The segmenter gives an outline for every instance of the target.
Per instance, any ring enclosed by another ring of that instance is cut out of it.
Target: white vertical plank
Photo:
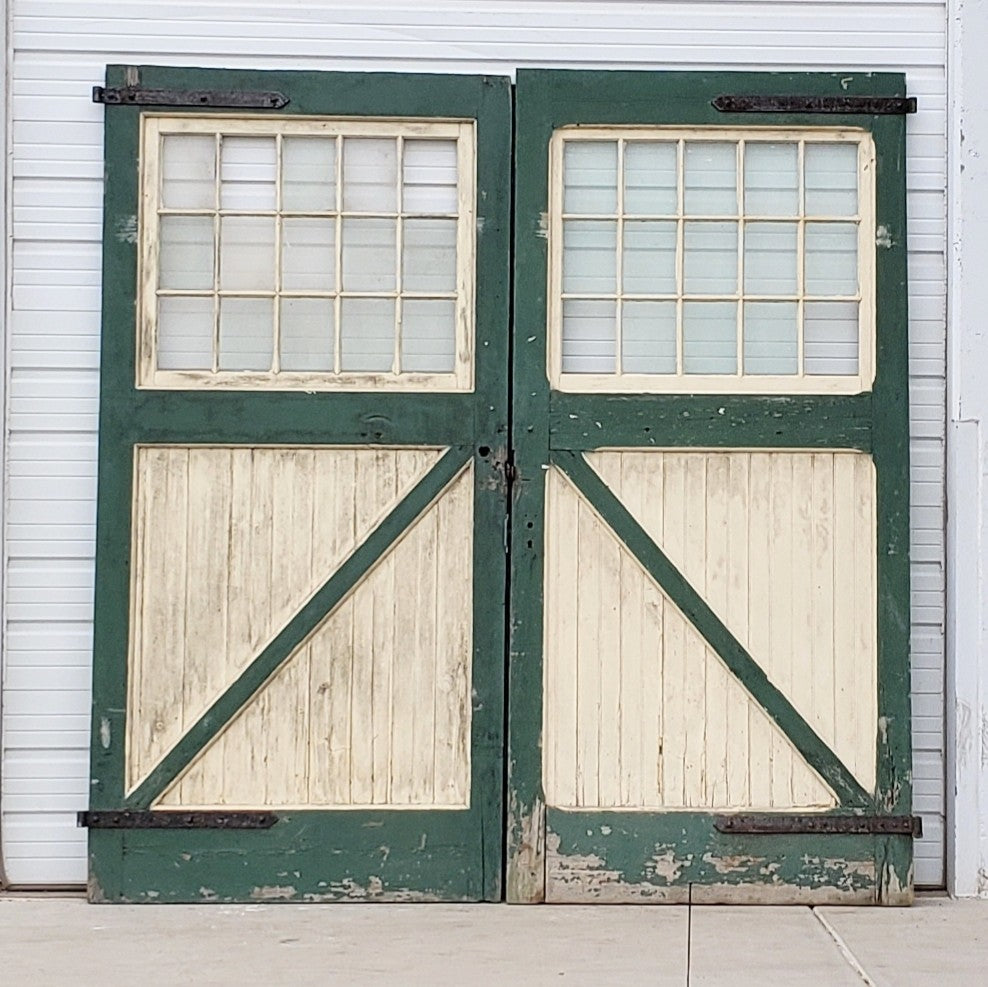
[[[686,623],[678,610],[665,600],[663,604],[663,713],[664,719],[662,773],[663,803],[671,807],[686,805],[686,733],[690,722],[687,706],[689,666],[686,642]],[[680,453],[666,453],[662,459],[663,520],[661,545],[666,549],[671,559],[683,560],[685,551],[686,485],[686,457]]]
[[[436,505],[436,564],[437,580],[434,605],[436,636],[434,771],[433,785],[436,801],[441,804],[467,804],[470,793],[470,744],[473,620],[473,567],[474,491],[473,467],[472,462]]]
[[[730,456],[723,454],[710,454],[705,457],[706,476],[705,585],[696,586],[712,609],[723,619],[727,612],[729,596],[729,490]],[[706,721],[705,770],[705,804],[729,805],[728,782],[728,748],[736,739],[728,733],[729,710],[727,672],[715,655],[707,648],[704,716]]]
[[[227,683],[225,655],[227,651],[225,607],[228,599],[230,521],[231,461],[228,450],[192,449],[188,453],[188,515],[186,549],[188,571],[185,606],[186,624],[186,646],[183,683],[183,725],[199,715],[204,704],[216,698]],[[206,785],[222,791],[222,776],[210,780],[198,774],[182,783],[181,800],[188,804],[201,804]],[[217,761],[217,770],[222,771],[222,761]]]
[[[750,457],[749,489],[750,493],[748,518],[749,534],[747,555],[749,592],[747,621],[749,650],[766,672],[770,674],[771,637],[769,631],[772,602],[769,559],[772,545],[771,506],[771,455],[767,453],[752,453]],[[766,808],[773,806],[773,740],[768,720],[760,710],[751,709],[748,716],[749,748],[749,787],[752,806]]]
[[[811,579],[813,548],[812,512],[813,500],[813,461],[810,453],[795,453],[790,456],[792,475],[791,485],[792,507],[791,541],[792,547],[790,584],[792,588],[791,644],[790,649],[790,686],[788,694],[797,709],[811,711],[807,721],[819,732],[821,728],[821,717],[813,703],[813,669],[818,656],[815,651],[813,634],[815,602]],[[809,777],[803,764],[794,758],[793,773],[793,799],[798,804],[808,804],[813,794],[805,786]]]
[[[705,806],[707,737],[710,721],[706,708],[707,649],[702,639],[696,634],[687,633],[683,674],[685,697],[684,709],[686,720],[684,766],[685,804],[689,806]],[[703,587],[705,582],[706,558],[706,464],[703,456],[687,455],[685,464],[684,559],[683,573],[694,587]]]
[[[578,628],[577,677],[577,795],[581,805],[598,805],[598,778],[601,663],[600,658],[600,552],[601,548],[600,521],[582,499],[579,503],[576,536],[578,546],[577,623]]]
[[[854,658],[850,670],[853,677],[851,689],[855,706],[861,710],[850,767],[867,791],[873,791],[876,779],[877,663],[874,658],[877,651],[877,624],[876,620],[877,596],[876,570],[877,566],[877,535],[875,517],[875,473],[872,459],[858,454],[854,458],[854,577],[855,585],[854,604]]]
[[[787,696],[792,696],[793,616],[793,597],[792,574],[793,514],[792,461],[788,456],[770,455],[770,522],[771,526],[770,565],[768,589],[771,597],[769,625],[769,675],[775,685]],[[791,745],[777,732],[773,732],[772,750],[773,754],[772,768],[773,804],[792,805],[793,750]]]
[[[576,778],[578,722],[578,656],[579,650],[578,591],[579,557],[578,552],[579,502],[557,469],[550,469],[546,475],[546,499],[545,534],[546,543],[545,670],[545,697],[544,740],[547,752],[545,762],[549,772],[546,779],[547,802],[551,805],[571,806],[579,804]]]
[[[416,637],[419,623],[428,618],[420,610],[416,584],[423,577],[418,560],[419,534],[424,517],[413,531],[407,533],[402,544],[402,567],[396,571],[394,558],[382,560],[381,566],[389,565],[388,575],[380,574],[375,581],[382,587],[375,603],[377,621],[381,638],[390,629],[397,628],[397,633],[387,652],[375,653],[375,685],[380,689],[381,703],[389,700],[391,709],[375,710],[375,720],[387,721],[388,730],[386,750],[391,765],[379,759],[375,749],[375,766],[390,776],[390,792],[387,783],[380,792],[375,784],[375,800],[411,803],[417,798],[414,789],[420,765],[416,764],[415,737],[416,706],[422,699],[417,690],[422,676],[422,662],[434,658],[418,652]],[[396,646],[400,649],[393,686],[390,680],[392,655]],[[380,609],[388,615],[388,627],[380,626]],[[431,692],[427,697],[430,707],[433,699]],[[386,675],[388,679],[386,687],[383,680]],[[395,478],[397,484],[400,469]]]
[[[835,569],[834,538],[834,454],[818,453],[812,455],[811,502],[812,548],[810,558],[810,584],[812,596],[812,626],[810,632],[812,647],[812,668],[809,675],[811,690],[811,707],[814,711],[821,737],[829,744],[835,743],[835,724],[836,712],[834,691],[836,654],[834,648],[834,603],[836,580],[847,578],[844,571]]]
[[[730,455],[727,498],[727,556],[728,560],[727,583],[727,597],[724,619],[740,642],[747,648],[749,644],[748,612],[749,578],[748,544],[750,508],[749,475],[750,457],[747,453]],[[730,805],[750,805],[749,751],[750,747],[749,704],[735,701],[727,703],[727,798]]]
[[[848,570],[855,557],[854,489],[855,465],[853,457],[844,455],[834,457],[834,494],[835,506],[834,529],[835,582],[834,597],[835,707],[838,711],[835,734],[836,749],[840,753],[852,750],[859,732],[859,716],[854,697],[853,672],[847,665],[855,656],[855,643],[854,625],[856,582],[853,571]]]
[[[600,712],[598,720],[598,765],[597,770],[598,804],[605,807],[621,806],[621,739],[623,712],[621,701],[621,689],[625,651],[621,646],[621,611],[625,605],[621,576],[623,551],[620,544],[601,523],[598,530],[599,536],[599,628],[598,661],[600,688]],[[613,456],[614,473],[620,479],[619,456]]]

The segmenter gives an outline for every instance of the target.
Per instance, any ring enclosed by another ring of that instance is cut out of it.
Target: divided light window
[[[557,131],[551,144],[550,311],[550,379],[558,389],[642,392],[856,392],[869,389],[873,379],[874,317],[874,146],[870,134],[852,129],[574,128]]]
[[[473,123],[455,121],[274,119],[147,115],[143,123],[139,387],[211,386],[325,389],[410,388],[437,390],[472,389],[475,176]]]

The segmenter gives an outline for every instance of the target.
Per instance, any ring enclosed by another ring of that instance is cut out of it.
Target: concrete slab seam
[[[811,907],[811,911],[832,939],[845,960],[868,987],[879,987],[869,975],[848,945],[832,925],[817,908]]]

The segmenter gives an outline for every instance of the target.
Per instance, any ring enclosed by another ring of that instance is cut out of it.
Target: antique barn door
[[[519,73],[516,114],[515,489],[513,507],[509,754],[508,897],[517,901],[909,901],[912,895],[908,673],[908,503],[903,81],[900,76],[553,72]]]
[[[504,79],[113,68],[101,97],[108,105],[98,562],[90,831],[91,899],[100,901],[497,899],[500,895],[506,483],[508,216],[511,91]]]

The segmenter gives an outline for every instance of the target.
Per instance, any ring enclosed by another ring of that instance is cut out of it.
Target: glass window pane
[[[798,349],[797,306],[796,302],[746,302],[744,306],[743,353],[743,367],[746,374],[767,374],[786,375],[798,373]]]
[[[335,221],[331,219],[303,218],[285,218],[282,223],[282,290],[335,291]]]
[[[397,207],[397,145],[395,139],[359,138],[345,138],[343,142],[343,208],[348,211],[369,212],[395,212]]]
[[[394,299],[368,298],[343,298],[341,305],[341,363],[343,371],[391,372],[394,365],[395,331],[395,303]]]
[[[726,223],[710,222],[685,222],[684,227],[684,291],[688,294],[733,294],[737,293],[738,269],[738,224],[731,222]]]
[[[269,298],[220,298],[219,370],[243,370],[266,371],[271,369],[273,346],[273,300]]]
[[[806,302],[804,309],[804,371],[810,375],[855,375],[859,372],[858,353],[858,302]]]
[[[403,225],[403,289],[410,291],[433,292],[453,292],[456,288],[456,249],[457,221],[452,219],[407,219]]]
[[[563,234],[563,291],[569,293],[614,293],[616,289],[616,251],[617,225],[615,221],[572,220],[565,222]]]
[[[162,178],[162,204],[165,208],[182,209],[214,209],[216,205],[216,141],[213,135],[168,135],[163,137],[161,162]]]
[[[676,303],[672,301],[628,301],[623,304],[622,315],[622,368],[625,373],[675,374],[676,370]]]
[[[457,213],[457,142],[453,140],[405,140],[403,144],[403,171],[402,210],[407,213]]]
[[[810,295],[855,295],[858,289],[857,229],[856,224],[840,223],[807,223],[805,231],[805,292]]]
[[[737,369],[737,302],[685,302],[683,306],[683,369],[686,374],[734,374]]]
[[[795,216],[799,215],[798,190],[798,146],[793,143],[752,143],[745,144],[745,164],[744,168],[745,188],[745,212],[750,215]]]
[[[274,218],[246,216],[223,216],[220,222],[221,247],[220,252],[220,288],[227,290],[273,290],[275,278],[275,222]]]
[[[858,149],[856,144],[827,143],[823,144],[806,144],[805,149],[805,210],[807,215],[826,216],[849,216],[857,214]]]
[[[334,363],[334,308],[332,298],[283,298],[280,302],[280,366],[283,371],[332,371]]]
[[[685,165],[684,186],[685,212],[689,215],[738,215],[736,167],[737,150],[735,143],[687,142],[685,146]]]
[[[772,295],[795,295],[797,291],[797,223],[750,223],[745,226],[744,280],[746,293]]]
[[[214,323],[214,301],[212,297],[192,297],[166,296],[158,298],[157,333],[157,366],[164,370],[211,370]]]
[[[676,294],[676,264],[677,224],[673,222],[651,221],[628,221],[624,224],[623,265],[623,291],[629,293]]]
[[[428,299],[407,299],[403,301],[401,343],[401,367],[403,371],[448,373],[454,371],[455,353],[455,301],[451,299],[434,300]]]
[[[276,206],[276,146],[274,137],[223,137],[221,144],[221,187],[220,204],[223,209],[246,211],[259,211],[274,210]]]
[[[343,220],[342,241],[342,275],[343,289],[347,291],[394,291],[396,284],[396,219],[364,219],[348,218]]]
[[[562,367],[563,373],[614,373],[616,368],[616,302],[612,300],[578,300],[570,299],[563,302]]]
[[[626,143],[624,158],[624,209],[626,214],[677,215],[677,144],[670,142],[633,142]]]
[[[617,143],[613,141],[566,141],[564,145],[563,157],[564,179],[564,212],[572,213],[613,214],[617,210]]]
[[[282,209],[288,211],[334,211],[336,207],[336,139],[331,137],[284,137],[282,143]]]
[[[158,286],[163,289],[212,289],[214,280],[214,219],[210,216],[193,216],[165,215],[160,217],[159,234],[159,275]]]

